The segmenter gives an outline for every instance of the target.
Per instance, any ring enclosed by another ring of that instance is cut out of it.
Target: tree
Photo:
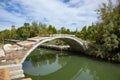
[[[14,28],[12,28],[10,32],[10,38],[13,39],[17,39],[18,35],[17,34],[17,30]]]
[[[11,34],[10,30],[9,30],[5,29],[7,30],[2,31],[2,35],[4,39],[10,39],[11,38],[10,34]]]
[[[45,24],[39,23],[40,33],[41,34],[48,34],[47,25]]]
[[[23,27],[25,26],[18,28],[17,31],[18,36],[21,40],[21,38],[24,39],[28,39],[26,38],[30,37],[30,27]]]
[[[29,27],[31,25],[28,23],[24,23],[24,27]]]
[[[87,39],[86,35],[87,37],[87,27],[85,25],[80,32],[76,34],[76,36],[82,39],[86,40]]]
[[[114,46],[118,46],[119,42],[117,45],[118,39],[118,35],[115,33],[119,31],[115,30],[115,29],[119,28],[116,26],[120,26],[115,24],[115,23],[120,21],[116,20],[115,21],[116,15],[120,15],[120,14],[114,12],[116,8],[113,8],[111,0],[109,0],[108,6],[105,5],[107,4],[103,4],[103,8],[101,8],[97,11],[101,14],[100,16],[102,20],[102,21],[103,22],[98,25],[99,26],[97,30],[98,34],[96,41],[98,44],[103,44],[105,46],[105,43],[107,47],[108,44],[109,44],[109,47],[111,45],[112,47],[112,44],[114,44]],[[111,44],[111,40],[109,39],[114,39],[112,41],[115,41],[117,43],[112,43]],[[108,43],[107,45],[106,43]],[[114,35],[114,38],[113,37]],[[114,51],[114,48],[113,49]]]
[[[57,32],[54,26],[50,25],[48,27],[48,34],[55,34]]]
[[[107,59],[118,60],[116,61],[120,60],[120,2],[118,5],[114,6],[112,4],[111,0],[109,0],[108,4],[107,6],[104,2],[102,6],[103,7],[100,7],[97,11],[99,15],[99,19],[102,21],[96,25],[97,27],[96,26],[96,31],[93,32],[93,34],[96,34],[94,39],[95,39],[97,46],[98,44],[97,49],[98,47],[97,51],[93,51],[95,52],[99,52],[101,54],[95,53],[98,55],[103,58],[109,58]]]
[[[71,33],[70,29],[67,29],[66,32],[66,34],[70,34]]]
[[[62,34],[66,34],[66,28],[65,27],[61,27],[60,32]]]
[[[39,35],[40,31],[39,24],[38,26],[37,22],[32,22],[31,29],[31,35],[32,37],[35,36]]]

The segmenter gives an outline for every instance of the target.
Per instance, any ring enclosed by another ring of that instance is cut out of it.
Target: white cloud
[[[19,7],[13,4],[18,4],[23,8],[20,8],[19,12],[18,13],[13,11],[13,12],[6,11],[3,7],[7,7],[6,6],[3,2],[2,5],[3,5],[2,9],[0,6],[0,13],[4,13],[0,15],[0,18],[10,21],[15,23],[16,26],[16,24],[23,25],[25,21],[26,22],[36,21],[48,24],[51,24],[59,28],[63,26],[64,26],[71,29],[71,30],[76,29],[76,26],[80,31],[82,27],[86,25],[91,25],[92,22],[96,22],[97,20],[97,15],[95,11],[93,10],[96,10],[102,2],[107,2],[107,0],[70,0],[69,2],[65,3],[63,3],[63,0],[62,1],[60,0],[13,0],[9,3],[13,5],[14,9],[19,9]],[[1,26],[5,24],[1,22],[2,25],[0,25]],[[26,14],[21,14],[24,13]],[[19,13],[20,12],[22,13]]]
[[[1,12],[0,17],[0,31],[4,29],[10,29],[12,25],[16,25],[18,27],[19,25],[19,27],[23,25],[24,22],[26,22],[25,17],[24,17],[19,13],[13,12],[15,11],[10,11],[10,12],[6,10],[4,9],[6,9],[8,5],[4,3],[0,3],[0,14]],[[11,5],[15,8],[18,9],[16,5],[15,7],[14,3],[13,5],[12,2],[7,3]]]

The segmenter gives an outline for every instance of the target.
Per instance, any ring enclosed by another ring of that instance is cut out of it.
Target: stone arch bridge
[[[71,50],[74,51],[84,52],[87,48],[88,46],[87,47],[87,42],[82,40],[82,39],[75,37],[75,35],[61,34],[53,34],[55,35],[50,35],[50,36],[43,39],[37,42],[36,43],[29,51],[28,50],[26,54],[21,61],[21,63],[23,63],[28,55],[35,49],[43,43],[47,42],[48,41],[54,40],[55,39],[59,39],[64,41],[69,45]]]

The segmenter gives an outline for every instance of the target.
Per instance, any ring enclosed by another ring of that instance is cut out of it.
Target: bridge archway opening
[[[65,42],[70,46],[70,50],[73,51],[80,52],[84,52],[85,49],[84,44],[83,42],[79,40],[74,37],[64,36],[59,36],[55,37],[50,37],[41,41],[34,46],[34,47],[30,49],[22,60],[21,63],[23,63],[27,56],[35,49],[42,44],[48,41],[53,41],[51,40],[59,39]]]
[[[60,39],[53,39],[55,40],[48,41],[42,44],[53,45],[59,46],[63,46],[70,45],[64,41]]]

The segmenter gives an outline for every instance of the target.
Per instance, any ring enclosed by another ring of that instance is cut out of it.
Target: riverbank
[[[39,47],[43,48],[56,50],[61,51],[61,50],[64,51],[70,51],[70,46],[68,45],[63,46],[59,45],[60,46],[49,44],[41,44]]]
[[[62,45],[57,46],[59,45],[47,44],[41,44],[39,47],[47,49],[57,50],[58,51],[63,51],[74,52],[76,51],[72,51],[70,48],[70,46],[66,45],[62,46]],[[104,61],[112,63],[116,63],[119,64],[120,62],[119,61],[109,60],[106,58],[97,57],[92,55],[88,54],[87,50],[86,52],[83,53],[85,54],[79,54],[79,52],[76,52],[76,54],[78,54],[82,56],[85,56],[94,60],[100,61]]]

